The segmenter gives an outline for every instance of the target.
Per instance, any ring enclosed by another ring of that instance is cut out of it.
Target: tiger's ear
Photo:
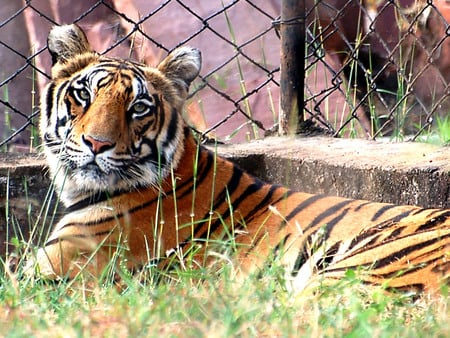
[[[53,65],[58,62],[63,62],[77,55],[89,52],[93,52],[93,50],[89,43],[85,34],[80,27],[74,24],[69,25],[54,26],[50,32],[48,38],[47,43],[49,51],[52,57],[52,63]]]
[[[164,75],[170,79],[182,84],[185,88],[187,90],[190,84],[199,74],[201,66],[201,53],[198,49],[189,47],[180,47],[171,52],[159,65],[158,68]]]

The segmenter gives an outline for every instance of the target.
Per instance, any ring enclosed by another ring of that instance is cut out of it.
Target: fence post
[[[280,67],[281,71],[280,78],[280,95],[279,132],[280,135],[293,135],[297,130],[298,124],[303,122],[304,92],[305,46],[305,0],[282,0],[281,9],[280,31],[281,39],[281,44]]]

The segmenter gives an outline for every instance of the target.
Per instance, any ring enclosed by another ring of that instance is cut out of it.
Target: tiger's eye
[[[130,110],[132,118],[137,119],[143,118],[147,116],[152,113],[154,106],[153,106],[145,101],[139,101],[135,103],[134,103],[131,108]]]
[[[79,96],[82,100],[86,100],[90,99],[90,94],[88,90],[84,89],[80,89],[79,91],[78,89],[78,94]]]
[[[83,88],[74,88],[73,93],[74,98],[78,101],[78,103],[83,105],[89,102],[91,98],[90,93],[87,89]]]
[[[133,108],[134,112],[138,114],[143,113],[149,108],[143,103],[139,102],[135,104],[134,103]]]

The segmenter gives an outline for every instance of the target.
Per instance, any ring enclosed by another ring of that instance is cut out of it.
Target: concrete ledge
[[[394,143],[316,137],[312,138],[271,138],[241,145],[218,145],[218,153],[234,161],[244,169],[268,182],[283,184],[297,190],[391,203],[419,205],[425,207],[450,207],[450,148],[417,143]],[[35,224],[46,227],[51,220],[46,222],[38,216],[50,187],[45,167],[45,160],[40,155],[28,155],[0,154],[0,257],[7,248],[4,244],[7,237],[15,236],[13,229],[20,228],[25,240]]]
[[[450,148],[418,143],[394,143],[320,137],[312,138],[271,138],[237,146],[219,146],[219,153],[233,160],[246,170],[269,182],[284,184],[296,190],[314,193],[320,193],[390,203],[419,205],[425,207],[450,207],[450,161]]]

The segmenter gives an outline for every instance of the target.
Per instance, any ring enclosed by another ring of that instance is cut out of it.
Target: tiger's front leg
[[[28,261],[25,268],[26,274],[35,274],[45,279],[55,280],[56,279],[73,279],[79,275],[96,278],[100,277],[107,267],[119,263],[119,252],[118,248],[122,248],[117,237],[113,232],[108,234],[104,238],[95,240],[88,237],[80,237],[74,234],[70,235],[69,234],[56,236],[57,231],[55,231],[44,246],[37,251],[36,256]]]
[[[91,251],[81,250],[72,243],[64,242],[60,242],[39,249],[35,258],[27,262],[26,269],[26,274],[35,274],[40,277],[48,280],[63,279],[73,279],[81,274],[93,277],[98,277],[100,271],[104,271],[110,261],[109,255],[104,252],[105,250],[101,248],[96,251]]]

